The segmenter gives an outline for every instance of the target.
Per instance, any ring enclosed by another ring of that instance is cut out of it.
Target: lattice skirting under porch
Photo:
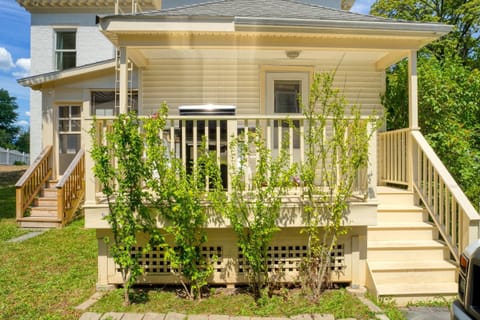
[[[230,285],[247,283],[248,263],[237,244],[234,232],[230,228],[212,229],[207,230],[208,242],[200,248],[202,254],[209,259],[213,267],[213,273],[209,282],[218,285]],[[301,233],[299,228],[285,228],[276,234],[268,251],[267,262],[270,274],[275,276],[276,280],[282,282],[298,282],[300,260],[307,255],[307,238]],[[340,238],[332,253],[331,258],[332,281],[361,284],[365,266],[366,252],[361,252],[366,246],[366,228],[352,228],[349,234]],[[179,283],[178,277],[165,256],[165,248],[154,248],[148,254],[143,254],[142,251],[145,240],[141,236],[138,244],[131,253],[136,255],[145,270],[145,274],[139,279],[139,283],[152,284],[174,284]],[[111,257],[108,253],[108,247],[103,240],[104,236],[109,236],[109,231],[97,231],[97,235],[99,247],[99,284],[116,284],[121,283],[121,277]]]

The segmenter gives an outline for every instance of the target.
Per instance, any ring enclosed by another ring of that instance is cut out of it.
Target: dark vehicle
[[[466,248],[460,258],[460,265],[458,287],[458,299],[453,302],[451,309],[451,319],[469,319],[480,320],[480,240],[476,240]]]

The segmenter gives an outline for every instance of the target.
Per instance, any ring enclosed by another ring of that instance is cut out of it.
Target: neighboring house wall
[[[72,13],[32,13],[31,24],[31,74],[35,75],[56,70],[55,61],[55,34],[56,30],[63,30],[67,29],[76,30],[76,57],[77,66],[88,64],[114,57],[114,47],[100,32],[95,22],[96,13],[84,13],[80,14]],[[30,141],[32,161],[39,154],[45,145],[42,142],[42,119],[48,112],[50,106],[42,105],[42,92],[32,90],[30,96],[30,115],[31,121],[30,126]],[[52,92],[47,90],[43,92],[50,95]]]

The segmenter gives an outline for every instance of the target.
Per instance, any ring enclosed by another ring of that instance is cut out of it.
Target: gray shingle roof
[[[169,9],[158,10],[142,13],[138,15],[155,16],[184,16],[231,17],[265,18],[278,19],[326,20],[347,21],[380,22],[394,21],[395,20],[359,14],[325,7],[318,5],[299,2],[291,0],[217,0]]]

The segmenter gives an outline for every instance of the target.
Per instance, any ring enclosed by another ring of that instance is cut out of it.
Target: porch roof
[[[391,19],[361,14],[290,0],[217,0],[197,4],[182,6],[170,9],[164,9],[145,12],[135,14],[106,16],[99,19],[101,27],[104,31],[114,31],[119,25],[113,22],[123,22],[123,31],[127,31],[129,23],[134,22],[138,25],[130,31],[140,31],[138,24],[148,21],[149,31],[155,31],[152,22],[202,22],[223,23],[224,31],[240,31],[245,28],[254,27],[256,31],[262,31],[262,26],[271,31],[271,27],[280,27],[277,31],[283,31],[285,27],[289,28],[296,27],[295,32],[302,32],[301,28],[313,28],[317,30],[324,29],[343,31],[350,29],[349,33],[364,34],[367,30],[379,32],[407,32],[436,38],[451,31],[453,27],[437,23],[425,23]]]
[[[73,68],[40,74],[24,78],[18,79],[17,82],[21,85],[25,87],[30,87],[37,90],[42,88],[44,85],[58,81],[63,80],[89,75],[111,69],[115,67],[115,59],[109,59],[107,60],[101,61]]]

